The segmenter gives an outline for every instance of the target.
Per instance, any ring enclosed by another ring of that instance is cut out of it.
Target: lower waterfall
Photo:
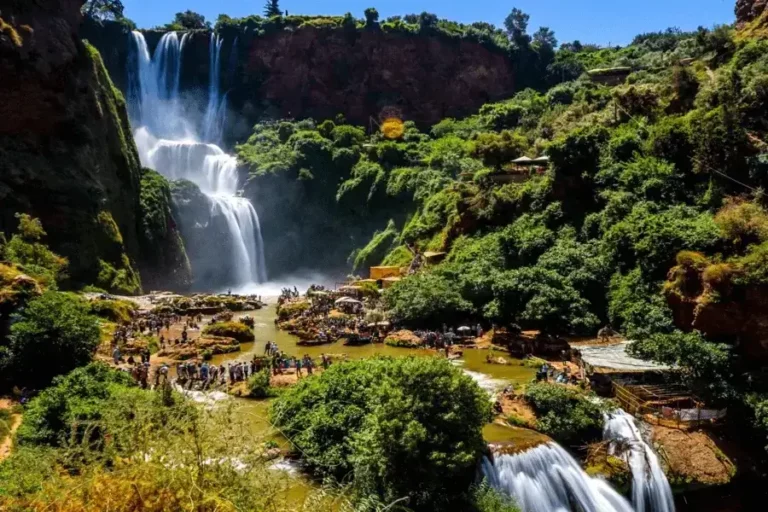
[[[622,409],[606,415],[603,439],[610,442],[609,448],[610,454],[616,454],[625,449],[626,459],[632,473],[632,500],[636,512],[675,512],[674,501],[670,485],[661,467],[657,456],[649,445],[645,442],[634,418]]]
[[[628,501],[617,492],[605,481],[588,476],[575,459],[557,443],[550,442],[518,454],[495,454],[493,463],[487,459],[483,459],[483,472],[491,486],[514,497],[524,512],[632,512],[633,508]]]

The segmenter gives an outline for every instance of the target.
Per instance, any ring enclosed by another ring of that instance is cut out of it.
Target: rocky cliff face
[[[229,91],[230,116],[227,127],[230,140],[242,140],[247,136],[253,123],[266,117],[328,119],[342,112],[351,123],[364,125],[390,111],[423,125],[433,124],[446,117],[455,117],[471,113],[485,103],[511,96],[515,88],[514,65],[506,54],[466,40],[453,40],[437,35],[394,33],[375,31],[347,32],[343,30],[303,27],[260,36],[232,31],[224,33],[220,60],[222,92]],[[128,30],[108,23],[101,25],[89,23],[83,27],[83,36],[93,43],[105,56],[107,67],[121,89],[125,91],[125,71],[131,50]],[[183,93],[199,96],[205,106],[209,73],[209,31],[197,31],[190,34],[184,48],[181,83]],[[145,31],[145,37],[151,51],[157,44],[163,32]]]
[[[737,0],[735,10],[737,24],[742,25],[751,21],[761,16],[764,12],[768,11],[768,0]]]
[[[671,269],[664,290],[669,305],[673,312],[674,322],[677,327],[686,331],[697,330],[709,338],[733,345],[738,352],[757,363],[768,361],[768,314],[765,308],[768,298],[768,286],[756,283],[752,284],[734,278],[739,271],[727,264],[716,264],[706,261],[701,264],[681,264]]]
[[[330,118],[340,111],[353,123],[366,125],[371,117],[377,118],[385,107],[398,107],[405,118],[423,124],[433,124],[446,117],[469,114],[485,103],[512,95],[514,82],[511,63],[506,56],[491,51],[478,44],[464,41],[450,41],[434,36],[407,35],[370,31],[349,34],[342,31],[307,28],[292,32],[282,32],[265,39],[254,39],[249,47],[248,58],[242,77],[244,89],[241,94],[247,105],[258,106],[260,102],[269,101],[283,117],[301,117]]]
[[[10,234],[16,227],[15,212],[25,212],[40,218],[49,234],[48,240],[53,250],[69,258],[69,274],[74,284],[94,284],[110,290],[126,293],[140,292],[142,286],[135,266],[143,249],[137,228],[140,224],[140,164],[128,122],[123,97],[113,85],[95,48],[82,42],[79,36],[81,0],[42,1],[12,2],[0,12],[0,96],[3,100],[0,104],[0,230]]]

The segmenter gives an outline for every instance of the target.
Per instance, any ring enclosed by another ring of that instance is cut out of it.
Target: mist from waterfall
[[[609,451],[611,455],[622,456],[626,459],[632,474],[632,500],[636,512],[674,512],[675,508],[673,494],[669,483],[661,467],[657,456],[649,445],[645,442],[634,418],[623,410],[619,410],[606,415],[603,436],[604,440],[609,442]]]
[[[143,165],[155,169],[170,180],[185,179],[195,183],[209,199],[211,218],[220,217],[225,221],[232,247],[228,254],[221,254],[221,265],[228,266],[234,282],[213,284],[243,287],[251,283],[262,283],[267,279],[260,225],[255,209],[247,199],[238,196],[239,180],[236,157],[225,153],[216,143],[220,142],[226,110],[226,96],[221,99],[219,89],[220,74],[219,63],[222,39],[212,34],[209,48],[210,77],[208,107],[201,127],[196,127],[187,114],[187,104],[181,100],[180,85],[183,50],[189,35],[185,33],[180,39],[174,31],[163,34],[152,56],[142,32],[134,31],[132,35],[135,54],[129,61],[128,103],[133,125],[138,127],[134,135]]]

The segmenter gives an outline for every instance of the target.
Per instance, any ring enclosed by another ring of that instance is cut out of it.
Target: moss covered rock
[[[169,289],[182,291],[188,289],[192,280],[192,270],[177,223],[178,214],[173,205],[170,186],[167,180],[158,173],[149,169],[143,169],[141,178],[139,228],[140,256],[143,282],[147,289]]]
[[[203,335],[208,336],[216,336],[232,338],[240,342],[251,342],[255,340],[255,335],[249,327],[239,322],[219,322],[206,326],[203,331]]]
[[[140,171],[138,154],[132,138],[122,95],[113,85],[97,51],[79,38],[80,2],[15,2],[3,9],[4,22],[19,35],[15,43],[8,44],[0,37],[0,96],[4,97],[0,111],[0,230],[11,234],[16,228],[15,212],[25,212],[39,218],[48,231],[51,249],[69,259],[69,274],[73,284],[97,284],[104,289],[124,293],[139,293],[142,286],[134,264],[138,256],[137,215],[139,208]]]

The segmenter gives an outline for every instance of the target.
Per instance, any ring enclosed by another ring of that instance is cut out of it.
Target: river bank
[[[299,337],[279,328],[276,297],[266,297],[260,310],[233,312],[232,321],[236,322],[246,316],[252,317],[254,341],[239,343],[237,352],[213,355],[208,362],[212,365],[226,367],[263,357],[268,343],[273,343],[287,358],[308,356],[314,360],[326,355],[335,361],[360,359],[381,355],[395,357],[413,356],[424,357],[445,357],[440,350],[422,347],[412,348],[392,346],[385,343],[370,343],[362,345],[346,345],[343,339],[319,345],[305,346]],[[537,370],[536,365],[529,365],[502,352],[488,342],[489,336],[485,336],[477,342],[478,348],[470,348],[469,343],[462,346],[461,355],[452,362],[494,396],[505,388],[517,389],[520,393],[534,378]],[[498,396],[501,408],[494,422],[488,425],[483,432],[485,439],[493,448],[509,454],[522,453],[541,444],[552,442],[549,438],[535,431],[537,424],[537,416],[519,395],[505,393]],[[271,399],[256,400],[245,398],[248,393],[244,382],[238,382],[219,389],[231,395],[248,420],[253,438],[274,448],[279,448],[279,453],[289,457],[286,462],[277,464],[275,469],[285,469],[296,481],[297,493],[305,493],[316,485],[302,473],[292,461],[292,443],[269,421],[268,412]],[[294,385],[298,380],[295,368],[290,368],[281,374],[270,376],[270,386],[278,391]],[[154,355],[150,358],[151,368],[164,364],[170,364],[171,378],[175,376],[174,360]],[[179,336],[184,322],[178,322],[162,332],[171,337]],[[664,450],[665,462],[682,452],[663,448],[665,440],[659,439],[656,445]],[[187,329],[190,342],[200,339],[202,328]],[[694,461],[696,450],[685,449],[685,453]],[[203,315],[201,326],[213,319],[213,315]],[[225,399],[226,394],[216,393],[213,401]],[[710,484],[721,483],[722,478],[716,477]],[[674,467],[675,476],[681,473],[679,465]],[[697,463],[688,461],[688,467],[697,468]],[[563,364],[551,361],[550,365],[559,367]],[[314,374],[323,373],[319,365]],[[145,311],[148,302],[142,301]],[[302,378],[308,378],[304,369]]]

